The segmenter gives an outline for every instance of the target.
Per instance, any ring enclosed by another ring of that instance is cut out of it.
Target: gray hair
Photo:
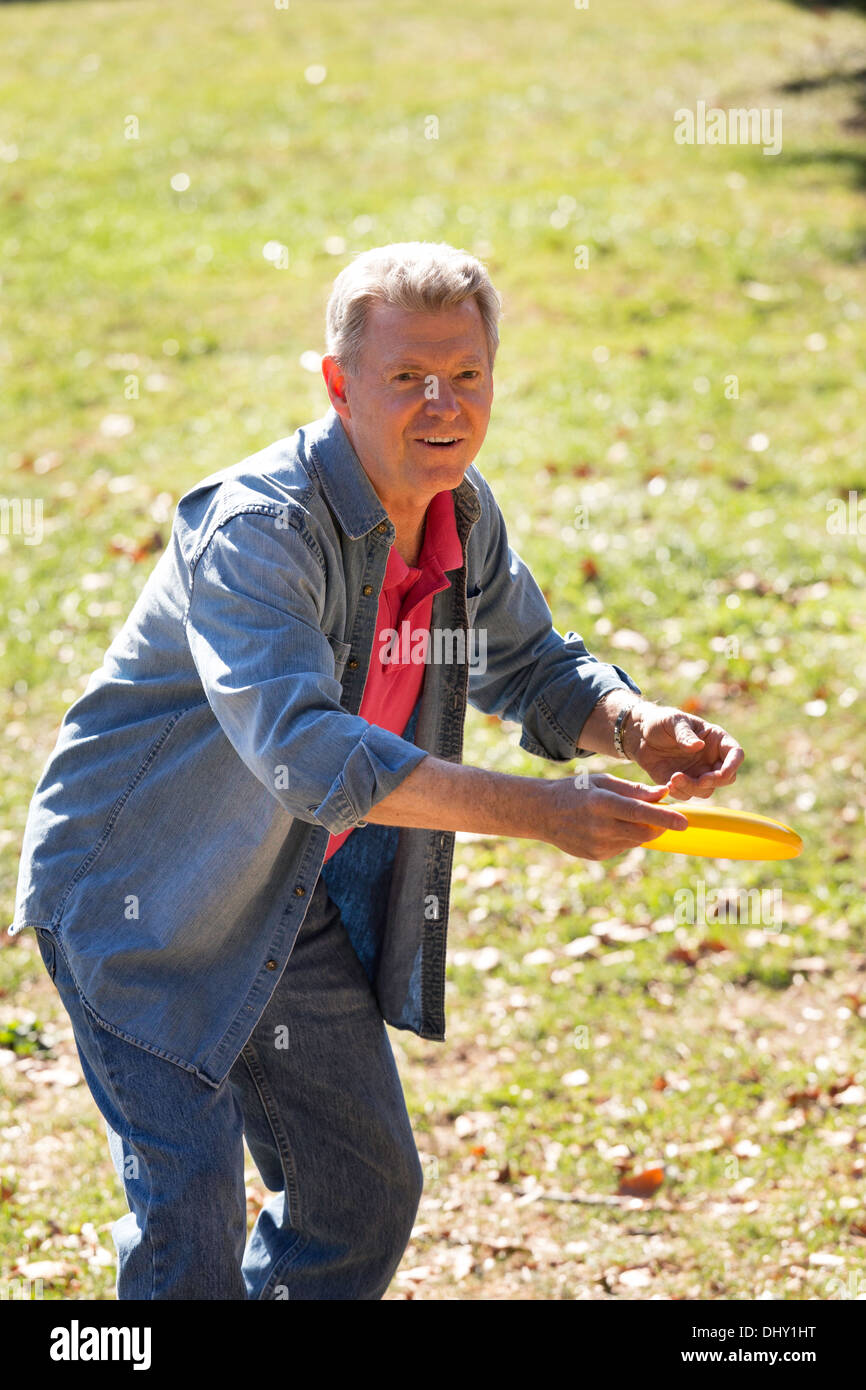
[[[474,296],[478,305],[487,341],[489,362],[492,368],[499,340],[498,328],[501,300],[481,262],[466,252],[444,243],[413,241],[373,248],[357,255],[336,277],[326,310],[326,337],[328,353],[337,359],[344,372],[354,374],[358,368],[369,306],[376,302],[395,305],[410,312],[433,312],[453,307]]]

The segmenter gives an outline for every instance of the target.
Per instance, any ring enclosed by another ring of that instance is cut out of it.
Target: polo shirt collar
[[[435,590],[449,586],[445,571],[461,568],[463,561],[463,552],[456,524],[452,490],[443,490],[435,495],[428,504],[424,538],[417,566],[408,566],[393,543],[390,550],[383,585],[384,589],[396,588],[406,584],[410,578],[417,580],[424,574]]]

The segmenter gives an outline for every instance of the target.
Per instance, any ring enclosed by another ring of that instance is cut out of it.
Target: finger
[[[723,774],[729,774],[734,772],[744,760],[745,755],[743,749],[736,745],[728,751],[720,769]]]
[[[644,826],[642,831],[644,840],[649,841],[653,840],[664,834],[665,830],[658,828],[653,828],[648,826]]]
[[[649,785],[625,779],[609,774],[598,774],[596,785],[603,777],[608,786],[598,789],[611,791],[622,796],[643,799],[663,797],[667,791],[667,784],[657,784]]]
[[[674,732],[677,743],[687,748],[697,748],[706,742],[694,729],[685,716],[680,716],[675,723]]]
[[[659,828],[659,830],[685,830],[688,825],[688,819],[683,813],[660,806],[651,805],[637,801],[622,802],[616,812],[617,818],[631,823],[635,822]]]
[[[672,785],[683,787],[687,786],[694,789],[708,780],[713,779],[718,775],[714,772],[710,771],[699,772],[693,775],[682,771],[679,771],[672,774],[671,781]]]
[[[671,793],[678,799],[686,799],[697,796],[704,797],[711,795],[716,785],[716,774],[710,773],[696,779],[677,772],[671,779]]]
[[[684,778],[679,788],[681,797],[692,796],[707,798],[711,796],[718,786],[727,784],[728,779],[723,779],[718,772],[709,772],[696,779]]]

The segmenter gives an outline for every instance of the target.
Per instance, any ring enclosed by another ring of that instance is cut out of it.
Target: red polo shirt
[[[462,568],[462,548],[456,526],[452,491],[446,490],[434,495],[427,507],[424,539],[416,568],[407,565],[392,542],[379,599],[375,642],[358,715],[367,721],[402,736],[421,691],[426,664],[423,658],[429,637],[434,594],[451,586],[445,571]],[[329,837],[325,861],[342,845],[355,827]]]

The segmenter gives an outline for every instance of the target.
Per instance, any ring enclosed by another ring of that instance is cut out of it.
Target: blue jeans
[[[118,1258],[118,1299],[224,1300],[245,1299],[380,1299],[396,1271],[410,1237],[422,1190],[422,1171],[385,1022],[337,909],[320,877],[294,947],[275,992],[225,1081],[216,1089],[187,1070],[122,1039],[100,1025],[82,1004],[58,940],[44,929],[36,929],[43,961],[69,1014],[85,1078],[106,1124],[110,1149],[130,1210],[112,1227]],[[243,1137],[267,1188],[276,1194],[265,1202],[247,1241]]]

